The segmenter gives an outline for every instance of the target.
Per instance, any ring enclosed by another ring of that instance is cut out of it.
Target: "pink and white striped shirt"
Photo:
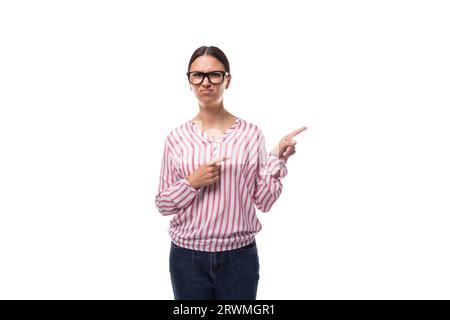
[[[236,249],[250,244],[262,227],[255,213],[255,206],[263,212],[267,212],[279,197],[283,188],[281,180],[287,173],[286,162],[271,154],[266,154],[265,139],[261,130],[255,125],[237,117],[231,127],[218,137],[209,136],[191,120],[172,130],[166,137],[161,169],[159,189],[154,202],[162,215],[174,215],[168,230],[173,242],[178,246],[194,250],[214,252]],[[196,189],[191,186],[186,177],[198,167],[220,156],[227,156],[231,158],[221,163],[220,178],[216,183]],[[280,171],[278,178],[273,175]]]

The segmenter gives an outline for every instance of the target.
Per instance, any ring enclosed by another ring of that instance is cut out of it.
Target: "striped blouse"
[[[193,250],[215,252],[236,249],[250,244],[262,227],[255,213],[255,206],[263,212],[268,212],[282,192],[282,180],[287,174],[286,162],[271,154],[266,154],[265,139],[259,127],[236,116],[234,124],[218,137],[209,135],[196,125],[194,121],[190,120],[169,132],[165,140],[158,191],[155,201],[156,207],[163,216],[173,215],[168,231],[172,240],[176,245]],[[187,176],[200,166],[221,156],[227,156],[231,158],[221,163],[219,180],[212,184],[196,189],[189,184]],[[279,177],[274,176],[279,170]]]

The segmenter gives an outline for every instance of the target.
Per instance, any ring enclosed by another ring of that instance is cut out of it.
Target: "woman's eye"
[[[203,77],[202,73],[196,72],[197,73],[193,73],[192,76],[195,77],[199,78]]]
[[[221,73],[215,72],[214,72],[210,74],[210,77],[217,78],[221,77]]]

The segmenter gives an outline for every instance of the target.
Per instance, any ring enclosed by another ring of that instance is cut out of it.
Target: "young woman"
[[[225,55],[219,48],[212,46],[203,46],[195,50],[189,62],[187,76],[191,89],[198,100],[199,112],[195,117],[169,132],[166,138],[161,169],[159,189],[155,201],[157,208],[162,215],[173,215],[168,231],[172,239],[169,260],[171,280],[175,299],[256,299],[259,276],[259,261],[255,236],[261,230],[261,225],[255,213],[255,207],[264,212],[268,212],[282,191],[282,180],[287,174],[286,162],[295,152],[295,142],[292,138],[307,128],[302,127],[284,137],[267,156],[263,133],[256,125],[232,114],[224,108],[223,99],[224,91],[230,87],[231,78],[229,62]]]

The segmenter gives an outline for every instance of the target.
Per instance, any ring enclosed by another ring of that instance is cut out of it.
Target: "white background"
[[[185,74],[191,53],[201,45],[216,45],[230,58],[232,82],[225,94],[225,109],[261,127],[269,150],[284,135],[303,125],[309,129],[297,136],[297,152],[289,161],[282,195],[269,213],[258,212],[263,228],[257,237],[261,268],[257,299],[450,299],[450,209],[449,98],[450,72],[450,9],[447,1],[87,1],[1,1],[0,11],[0,299],[173,299],[168,262],[170,238],[167,232],[170,218],[161,216],[154,205],[165,135],[173,128],[194,117],[198,110],[197,100],[189,89]]]

